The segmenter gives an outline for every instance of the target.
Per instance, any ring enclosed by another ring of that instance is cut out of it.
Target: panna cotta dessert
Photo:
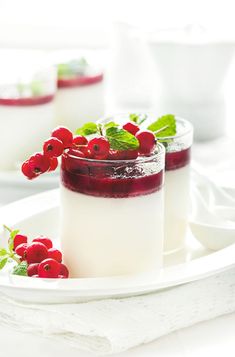
[[[82,125],[87,121],[94,120],[98,120],[104,113],[104,96],[103,73],[90,64],[85,58],[70,59],[66,62],[57,64],[58,81],[57,79],[58,90],[56,97],[56,125],[63,125],[67,126],[73,130],[77,129],[77,127]]]
[[[3,153],[0,158],[0,170],[12,170],[17,168],[18,164],[24,160],[25,156],[29,155],[31,152],[39,149],[38,143],[46,138],[49,134],[53,127],[54,109],[54,105],[53,101],[56,87],[56,78],[53,66],[43,67],[34,63],[31,56],[27,57],[27,53],[18,57],[17,54],[13,56],[10,51],[9,56],[14,58],[15,62],[12,68],[10,60],[8,64],[6,53],[5,52],[2,60],[6,62],[6,66],[2,66],[0,78],[0,146]],[[24,62],[21,61],[23,57]]]
[[[66,127],[59,127],[52,131],[51,137],[43,143],[43,152],[34,154],[22,164],[22,172],[30,179],[36,178],[41,174],[54,169],[58,157],[61,156],[61,185],[60,189],[61,201],[60,238],[64,261],[70,272],[70,277],[98,277],[133,274],[151,271],[159,272],[162,266],[163,257],[164,221],[164,197],[163,192],[164,178],[165,150],[163,145],[157,142],[154,134],[147,130],[142,130],[133,122],[128,122],[121,126],[116,123],[114,117],[112,121],[107,121],[103,124],[91,122],[84,124],[77,132],[75,136]]]
[[[137,114],[134,113],[130,114],[121,114],[115,117],[116,121],[122,124],[128,120],[154,133],[158,141],[162,143],[165,147],[166,152],[165,165],[165,182],[164,189],[165,201],[164,208],[165,212],[164,217],[164,253],[171,253],[184,247],[186,232],[188,225],[188,220],[190,193],[190,162],[191,148],[193,140],[193,127],[189,122],[169,114],[158,117],[152,113],[141,113]],[[105,122],[106,118],[100,121]]]

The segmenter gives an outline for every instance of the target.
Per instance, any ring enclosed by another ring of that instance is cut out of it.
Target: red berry
[[[28,265],[27,272],[27,273],[29,277],[34,276],[38,274],[38,269],[39,263],[35,263]]]
[[[48,256],[48,252],[47,247],[43,244],[39,242],[34,242],[26,248],[26,259],[28,264],[35,263],[39,263],[46,259]]]
[[[13,245],[13,249],[15,250],[17,246],[23,243],[27,243],[27,238],[28,240],[27,236],[19,234],[17,234],[14,239]]]
[[[92,155],[90,150],[89,150],[87,145],[85,146],[80,146],[79,149],[82,153],[83,151],[84,156],[87,158],[92,158]]]
[[[43,151],[46,156],[50,158],[55,157],[59,157],[63,153],[64,147],[63,142],[55,137],[51,137],[45,141],[43,147]]]
[[[48,258],[50,258],[54,259],[60,263],[61,263],[62,259],[62,254],[59,250],[54,248],[50,248],[49,250],[48,248]]]
[[[37,177],[38,175],[34,173],[30,166],[29,165],[29,161],[27,160],[24,162],[23,163],[21,169],[22,173],[29,179],[31,180],[32,179]]]
[[[20,256],[22,260],[28,259],[27,258],[27,252],[28,244],[26,243],[21,243],[23,244],[19,244],[16,248],[15,250],[16,254]]]
[[[123,129],[124,129],[130,133],[134,135],[140,130],[138,125],[132,122],[127,122],[124,126],[123,124]]]
[[[88,141],[86,137],[81,135],[78,135],[74,137],[73,140],[73,145],[76,146],[87,145]]]
[[[29,166],[33,173],[37,175],[38,175],[45,172],[49,170],[50,165],[50,161],[48,157],[47,157],[41,153],[36,153],[29,158]]]
[[[44,244],[47,248],[48,249],[52,248],[53,244],[51,240],[48,238],[43,236],[39,236],[39,237],[34,238],[32,242],[38,242]]]
[[[138,150],[125,150],[126,159],[129,160],[136,159],[138,156]]]
[[[88,148],[90,151],[92,156],[96,159],[106,159],[108,156],[110,148],[110,146],[109,142],[106,138],[102,137],[97,137],[99,138],[94,138],[90,140],[88,144]]]
[[[154,133],[148,130],[144,130],[146,131],[140,131],[135,135],[139,142],[139,151],[141,154],[148,155],[152,152],[154,148],[156,143],[156,139]]]
[[[72,156],[84,158],[85,156],[85,155],[80,149],[79,147],[79,150],[77,149],[70,148],[67,153]]]
[[[62,262],[60,265],[60,270],[59,274],[65,278],[68,278],[69,276],[69,271],[67,267]]]
[[[58,165],[58,159],[55,157],[51,158],[50,159],[50,167],[48,171],[50,172],[51,171],[57,170],[56,169]]]
[[[58,276],[60,272],[60,262],[59,264],[56,260],[49,258],[44,260],[39,264],[38,270],[38,274],[40,278],[58,278]]]
[[[62,141],[64,148],[67,148],[72,146],[73,139],[73,135],[71,131],[65,127],[61,126],[55,128],[52,132],[51,136],[56,138]]]

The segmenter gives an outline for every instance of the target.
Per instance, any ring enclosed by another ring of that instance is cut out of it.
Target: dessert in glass
[[[57,81],[58,89],[56,97],[56,124],[68,126],[70,129],[75,130],[79,126],[85,123],[86,121],[97,120],[104,114],[104,96],[103,75],[102,71],[93,66],[90,61],[83,57],[69,57],[65,55],[61,57],[65,60],[57,65],[58,80]]]
[[[164,143],[166,151],[165,166],[165,194],[164,237],[164,249],[165,253],[171,253],[181,249],[184,247],[187,228],[188,226],[188,217],[190,201],[190,164],[191,148],[193,141],[193,126],[187,121],[180,118],[176,118],[176,133],[174,136],[164,137],[160,139]]]
[[[55,170],[58,163],[58,159],[61,155],[61,183],[60,188],[61,200],[60,239],[66,265],[69,269],[71,277],[99,277],[119,275],[129,275],[152,271],[156,274],[161,271],[163,256],[164,198],[163,193],[165,154],[164,146],[157,141],[154,133],[148,130],[142,130],[134,123],[128,122],[121,126],[114,117],[99,123],[89,122],[78,128],[75,135],[68,128],[60,126],[53,130],[50,137],[43,143],[43,152],[31,155],[22,165],[22,172],[29,179],[34,179],[47,172]]]
[[[56,87],[56,74],[53,66],[48,66],[45,61],[38,52],[20,51],[7,50],[0,53],[1,57],[2,65],[0,69],[0,144],[2,152],[7,154],[0,156],[0,170],[12,170],[17,168],[17,163],[21,162],[31,152],[39,149],[38,145],[39,141],[43,141],[49,134],[53,126],[54,110],[54,105],[53,100]]]

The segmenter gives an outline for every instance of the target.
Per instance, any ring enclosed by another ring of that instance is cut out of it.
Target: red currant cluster
[[[134,150],[133,149],[125,150],[114,150],[111,148],[109,140],[103,135],[93,138],[88,141],[85,136],[79,135],[74,136],[70,130],[61,126],[53,130],[50,138],[45,141],[43,147],[43,153],[37,153],[32,156],[22,164],[22,173],[29,179],[35,178],[41,174],[46,172],[55,170],[58,165],[58,157],[61,156],[65,149],[69,149],[67,153],[77,157],[101,160],[127,160],[135,159],[140,155],[150,155],[154,149],[156,142],[156,138],[153,132],[146,130],[140,130],[139,126],[133,122],[127,122],[122,128],[133,135],[138,139],[139,145],[138,149]]]
[[[29,277],[48,278],[68,278],[69,272],[66,266],[62,262],[62,253],[58,249],[54,248],[52,242],[49,238],[41,236],[34,239],[29,245],[27,236],[19,234],[17,234],[14,239],[13,246],[15,253],[19,256],[21,261],[26,261],[28,265],[27,270],[27,274]]]

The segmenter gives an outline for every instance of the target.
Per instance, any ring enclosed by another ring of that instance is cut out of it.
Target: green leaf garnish
[[[138,125],[140,125],[147,119],[147,115],[145,114],[137,114],[133,113],[129,115],[130,120],[134,122]]]
[[[0,257],[5,256],[8,254],[7,250],[4,248],[0,248]]]
[[[4,268],[8,260],[8,256],[2,256],[4,257],[0,257],[0,270]]]
[[[27,269],[28,265],[26,261],[22,261],[22,262],[14,267],[13,270],[12,274],[14,275],[27,276]]]
[[[75,133],[77,135],[87,136],[93,134],[97,133],[98,132],[98,128],[97,124],[92,122],[87,122],[89,123],[84,124],[82,127],[77,129]]]
[[[104,127],[107,131],[108,128],[114,127],[118,127],[119,125],[112,121],[109,122],[105,124],[104,123]]]
[[[139,141],[138,140],[135,136],[123,129],[120,129],[114,126],[109,128],[106,131],[106,136],[110,144],[110,147],[115,150],[126,150],[131,149],[133,150],[138,149],[139,145]]]
[[[157,133],[155,134],[157,138],[172,136],[174,136],[176,133],[176,123],[175,116],[171,114],[170,114],[162,116],[153,123],[149,125],[147,129],[155,133],[156,131]]]

